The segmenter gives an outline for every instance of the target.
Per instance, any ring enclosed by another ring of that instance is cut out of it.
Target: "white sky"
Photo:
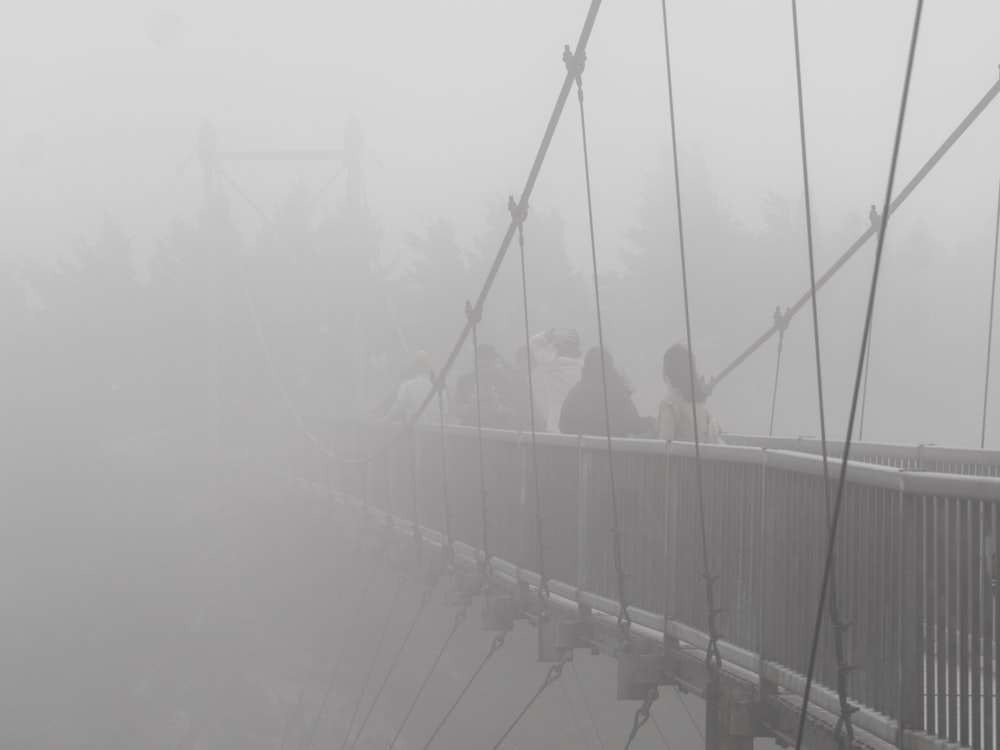
[[[201,121],[213,121],[222,148],[338,148],[349,116],[360,120],[367,145],[393,175],[367,164],[367,199],[385,229],[383,251],[391,258],[407,231],[419,231],[437,216],[452,220],[465,244],[481,231],[485,202],[519,193],[563,77],[562,45],[576,42],[588,0],[345,0],[266,2],[259,0],[91,0],[39,0],[0,6],[0,253],[45,258],[70,251],[74,238],[95,238],[106,215],[122,222],[143,258],[174,215],[191,215],[200,202],[201,178],[194,162],[173,182],[172,177],[192,150]],[[762,200],[770,190],[798,200],[800,173],[789,3],[772,0],[670,0],[678,130],[682,150],[702,152],[720,198],[749,229],[760,227]],[[868,205],[882,200],[914,3],[895,0],[803,0],[800,17],[814,208],[820,235],[865,226]],[[606,0],[599,14],[585,73],[598,242],[610,269],[637,207],[645,170],[669,146],[660,9],[657,0]],[[901,186],[997,78],[1000,58],[1000,4],[997,0],[936,1],[926,4],[899,172]],[[899,233],[919,222],[952,252],[960,245],[990,255],[1000,157],[1000,102],[995,102],[898,216]],[[531,205],[564,213],[573,260],[583,268],[587,246],[578,115],[571,99]],[[297,178],[316,189],[331,175],[332,164],[235,164],[229,171],[269,210]],[[153,41],[165,18],[179,18],[180,30],[167,44]],[[247,232],[259,224],[252,211],[240,207],[235,215]],[[752,300],[765,321],[776,300]]]

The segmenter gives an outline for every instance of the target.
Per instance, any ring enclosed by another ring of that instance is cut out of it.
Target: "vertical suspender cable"
[[[821,357],[821,350],[816,293],[816,277],[810,189],[802,81],[797,0],[791,0],[800,142],[810,282],[810,292],[822,457],[826,526],[829,535],[831,527],[831,512],[830,481]],[[829,596],[830,617],[835,637],[835,653],[838,667],[837,688],[840,705],[840,712],[834,735],[839,739],[840,730],[845,730],[849,742],[853,742],[853,728],[850,717],[856,709],[848,701],[847,680],[851,667],[847,664],[844,643],[846,624],[841,621],[838,603],[835,570],[831,568]],[[805,717],[804,711],[799,721]]]
[[[717,610],[714,601],[714,576],[710,573],[704,495],[702,481],[700,444],[697,421],[697,404],[693,404],[692,412],[696,468],[696,481],[698,501],[703,570],[706,587],[706,601],[708,613],[709,641],[706,651],[706,666],[709,672],[709,691],[718,690],[718,672],[721,668],[721,655],[718,648],[718,640],[721,636],[716,623]],[[669,115],[675,192],[684,305],[686,338],[689,355],[689,374],[692,388],[698,387],[695,376],[690,317],[690,306],[687,280],[686,257],[683,226],[682,198],[680,186],[670,52],[666,0],[661,0],[668,92]],[[709,726],[706,731],[715,731],[708,722]]]
[[[868,384],[869,379],[872,344],[872,335],[870,335],[867,347],[865,353],[864,374],[862,387],[861,402],[858,426],[858,441],[863,440],[863,434],[867,400]]]
[[[532,406],[530,411],[531,449],[533,484],[535,496],[535,527],[538,551],[538,563],[540,582],[538,594],[541,606],[539,616],[544,615],[547,608],[549,593],[548,580],[544,562],[543,520],[541,506],[541,497],[539,487],[537,449],[537,435],[534,410],[533,406],[535,402],[532,370],[529,365],[528,372],[529,402]],[[515,204],[513,197],[508,199],[508,208],[517,224],[517,233],[520,256],[525,343],[526,348],[530,353],[530,338],[523,225],[526,218],[527,204]]]
[[[619,524],[619,510],[614,475],[611,429],[601,305],[600,298],[591,186],[582,76],[585,63],[585,55],[574,56],[568,45],[565,45],[563,58],[569,72],[573,74],[576,82],[580,114],[590,242],[599,347],[608,460],[608,466],[612,515],[613,555],[616,573],[619,604],[617,623],[622,641],[629,641],[631,620],[628,611],[629,604],[626,594],[626,573],[624,569],[622,546],[622,534]]]
[[[465,311],[471,327],[473,348],[474,379],[476,407],[476,425],[480,488],[482,539],[482,560],[480,566],[484,587],[489,587],[491,582],[492,574],[491,554],[489,544],[489,512],[488,495],[485,479],[485,465],[480,394],[481,387],[479,369],[478,346],[478,326],[481,321],[481,307],[473,308],[471,303],[467,301]]]
[[[904,123],[923,6],[923,0],[917,0],[902,92],[879,231],[872,276],[849,416],[834,506],[829,532],[817,614],[814,627],[810,656],[796,743],[796,750],[800,750],[803,738],[808,701],[813,678],[822,620],[831,576],[839,517],[842,504],[853,431],[876,295],[877,285],[890,209],[892,193]]]
[[[1000,249],[1000,186],[998,186],[998,195],[996,220],[992,279],[986,357],[985,379],[983,405],[981,436],[980,446],[982,450],[985,446],[985,440],[990,379],[991,349],[992,344],[997,277],[998,253]]]
[[[438,393],[438,398],[440,429],[441,468],[442,478],[442,483],[441,487],[443,507],[445,540],[444,552],[446,564],[450,566],[453,562],[454,550],[451,521],[451,509],[449,491],[449,483],[447,471],[447,452],[446,447],[447,443],[445,426],[444,385],[442,381]]]
[[[785,328],[780,328],[779,334],[773,387],[771,411],[769,425],[769,436],[773,436],[773,432],[775,417],[780,372],[783,350],[783,343]],[[775,313],[775,317],[776,323],[781,317],[780,308],[776,308]]]

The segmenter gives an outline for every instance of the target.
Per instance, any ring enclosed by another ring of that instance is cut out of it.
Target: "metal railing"
[[[924,444],[918,445],[851,441],[851,460],[897,468],[976,476],[1000,477],[1000,451]],[[818,438],[806,437],[792,438],[734,434],[724,435],[726,444],[793,451],[820,455],[822,451],[821,442]],[[843,441],[828,441],[828,455],[840,459],[843,455]]]
[[[931,747],[934,736],[978,748],[997,748],[997,673],[1000,615],[998,608],[996,540],[1000,539],[1000,479],[887,467],[852,461],[848,468],[836,561],[842,618],[849,621],[850,699],[862,707],[854,724],[884,741],[906,747]],[[821,456],[776,448],[729,444],[701,446],[710,566],[715,575],[725,659],[792,694],[802,694],[826,542],[826,529]],[[693,445],[615,438],[612,447],[629,582],[628,598],[635,604],[637,621],[700,647],[707,627],[701,562]],[[537,437],[547,571],[558,589],[598,600],[616,600],[606,439],[545,434]],[[448,482],[454,540],[476,549],[482,540],[476,431],[449,425],[445,437],[448,477],[442,477],[439,428],[417,428],[411,444],[404,440],[370,468],[365,476],[367,497],[373,507],[412,521],[414,476],[422,526],[444,530],[443,485]],[[486,429],[484,446],[492,554],[522,570],[537,570],[530,440],[519,433]],[[340,455],[364,455],[387,443],[391,433],[383,425],[344,423],[318,429]],[[837,714],[836,669],[831,628],[824,624],[814,702]],[[356,496],[361,492],[361,468],[299,461],[291,451],[289,462],[316,482],[324,471],[336,488]],[[914,450],[927,461],[928,446]]]

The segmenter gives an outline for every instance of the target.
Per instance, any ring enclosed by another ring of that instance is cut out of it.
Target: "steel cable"
[[[465,685],[444,715],[424,745],[422,750],[428,750],[434,740],[448,719],[474,682],[477,677],[492,657],[504,643],[507,631],[502,631],[495,636],[493,640],[490,648],[484,658],[470,677]]]
[[[705,663],[709,671],[709,692],[717,688],[717,673],[721,668],[721,655],[718,649],[718,640],[721,636],[716,625],[717,608],[715,608],[713,586],[715,579],[710,573],[704,496],[702,480],[700,442],[698,432],[697,403],[692,403],[692,411],[697,491],[702,558],[708,614],[709,642],[707,646]],[[679,175],[675,118],[666,0],[661,0],[667,80],[671,145],[678,228],[686,338],[689,357],[689,376],[692,389],[697,388],[694,366],[695,357],[692,342],[684,231],[683,226],[682,196]]]
[[[398,579],[396,590],[384,621],[365,675],[359,695],[351,716],[342,746],[342,748],[346,748],[351,734],[352,729],[369,683],[371,676],[390,624],[406,580],[406,575],[401,575]],[[308,743],[306,749],[308,750]]]
[[[552,682],[556,681],[561,676],[564,665],[568,662],[572,660],[573,654],[572,649],[568,649],[563,655],[561,659],[550,667],[542,683],[528,702],[505,731],[493,747],[492,750],[497,750],[510,733],[517,725],[534,703]]]
[[[308,738],[304,750],[309,750],[316,733],[319,723],[324,713],[344,659],[356,628],[359,622],[363,604],[370,589],[378,568],[373,564],[368,578],[362,591],[362,598],[354,609],[347,634],[336,659],[334,665],[320,708],[311,726]]]
[[[532,369],[529,365],[527,374],[530,410],[531,459],[535,500],[535,527],[538,551],[538,571],[540,580],[538,594],[541,606],[539,617],[544,614],[548,605],[549,590],[544,555],[543,521],[538,470],[537,445],[537,436],[534,406],[535,402]],[[520,257],[523,312],[526,351],[531,352],[530,345],[531,341],[528,308],[527,281],[523,224],[526,218],[527,204],[515,204],[513,197],[508,199],[508,207],[517,225],[517,234]]]
[[[570,662],[570,668],[582,698],[587,713],[594,731],[602,750],[606,750],[606,746],[598,729],[595,718],[593,714],[585,691],[575,666],[575,662]]]
[[[816,295],[816,283],[811,194],[809,179],[800,50],[797,0],[791,0],[799,126],[810,282],[811,305],[822,458],[825,518],[828,535],[831,528],[831,506],[829,464],[825,412],[825,404],[822,373],[821,346]],[[847,663],[844,645],[845,624],[841,622],[838,601],[835,568],[831,568],[829,594],[831,623],[834,630],[835,648],[838,670],[837,688],[840,707],[840,713],[836,727],[837,738],[841,729],[845,730],[849,740],[853,740],[853,727],[849,716],[856,710],[848,701],[847,679],[850,669]]]
[[[338,620],[336,613],[331,618],[308,670],[301,689],[285,728],[279,750],[284,750],[312,679],[326,646],[333,638]],[[353,573],[355,562],[362,547],[360,536],[354,544],[354,548],[346,566],[347,571]],[[348,575],[344,579],[342,584],[333,598],[333,602],[339,602],[345,593],[352,577]]]
[[[998,192],[993,263],[987,342],[982,421],[980,448],[985,448],[985,440],[987,417],[987,411],[990,381],[991,351],[992,347],[996,290],[997,280],[998,254],[1000,250],[1000,186],[998,186]]]
[[[405,634],[393,657],[385,674],[377,690],[354,739],[350,744],[350,750],[354,750],[392,674],[398,661],[406,646],[424,609],[431,598],[432,590],[429,586],[424,592],[417,610],[411,621]]]
[[[835,500],[828,538],[817,612],[810,651],[810,655],[796,740],[796,750],[800,750],[804,734],[806,716],[818,649],[820,632],[831,574],[840,512],[842,506],[851,442],[874,307],[895,176],[904,123],[923,6],[923,0],[917,0],[897,121],[878,237],[864,325],[845,439]]]
[[[659,690],[654,686],[648,693],[642,704],[635,712],[632,729],[623,750],[629,750],[638,733],[640,728],[648,721],[651,715],[651,708],[652,704],[659,696]]]
[[[387,750],[392,750],[400,736],[406,723],[416,706],[425,688],[438,665],[452,639],[466,618],[468,605],[464,605],[456,614],[452,627],[438,652],[402,720]]]
[[[613,556],[616,574],[619,606],[617,624],[622,640],[629,640],[631,633],[631,619],[628,612],[629,604],[626,594],[627,574],[624,569],[622,546],[623,535],[619,525],[619,508],[615,481],[610,412],[608,395],[602,313],[601,309],[592,198],[592,194],[582,77],[585,64],[585,56],[575,57],[566,45],[563,58],[567,68],[575,77],[580,116],[588,217],[588,221],[594,288],[602,386],[612,516]]]
[[[483,578],[483,587],[489,587],[492,575],[491,557],[489,543],[489,512],[488,495],[485,479],[485,463],[481,408],[479,395],[481,386],[480,379],[478,345],[478,326],[481,321],[481,309],[472,307],[471,303],[467,301],[465,310],[467,318],[471,325],[473,349],[474,381],[476,392],[476,426],[480,490],[483,557],[479,567]]]

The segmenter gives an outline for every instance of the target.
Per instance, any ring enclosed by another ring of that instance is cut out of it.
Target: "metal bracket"
[[[513,597],[507,595],[497,594],[488,587],[483,595],[481,628],[485,631],[508,631],[513,629],[514,615]]]
[[[635,643],[630,641],[620,645],[617,656],[617,700],[645,700],[652,689],[660,686],[674,684],[669,675],[669,664],[667,655],[663,653],[640,653]]]

